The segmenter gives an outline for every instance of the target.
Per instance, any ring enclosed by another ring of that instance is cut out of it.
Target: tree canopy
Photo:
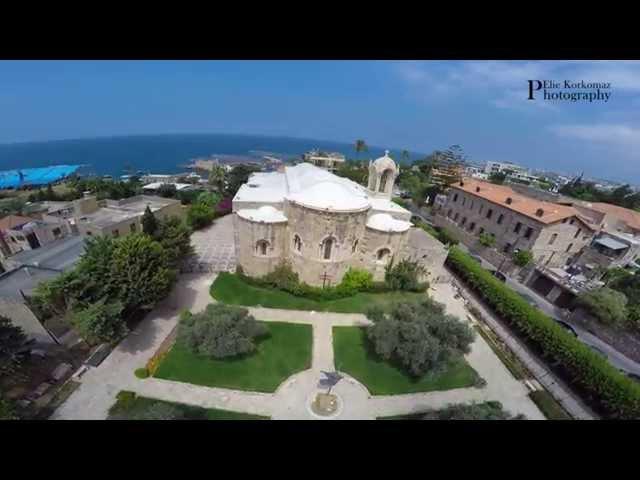
[[[577,303],[603,323],[608,325],[621,326],[626,322],[628,313],[626,306],[628,301],[626,296],[622,293],[607,287],[603,287],[598,289],[581,294],[577,299]]]
[[[469,351],[475,335],[469,326],[458,319],[445,313],[443,305],[428,298],[421,302],[415,303],[395,304],[388,314],[379,309],[371,309],[367,315],[374,323],[366,329],[368,336],[376,353],[386,360],[397,362],[411,375],[418,377],[443,371],[453,361],[460,358]]]

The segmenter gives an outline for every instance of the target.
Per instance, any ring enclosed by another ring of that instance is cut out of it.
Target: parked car
[[[493,271],[492,273],[494,277],[495,277],[501,281],[504,282],[506,282],[507,278],[502,272],[498,271]]]
[[[574,328],[568,323],[561,320],[556,320],[557,323],[566,330],[570,333],[575,337],[579,336],[578,335]]]

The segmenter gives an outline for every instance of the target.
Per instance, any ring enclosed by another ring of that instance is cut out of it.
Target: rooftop
[[[413,225],[409,222],[395,219],[386,213],[378,213],[369,217],[366,226],[372,229],[387,232],[405,232]]]
[[[173,199],[154,196],[140,195],[117,201],[107,201],[107,205],[90,214],[85,215],[79,219],[80,222],[91,223],[99,228],[103,228],[126,220],[135,218],[143,214],[148,205],[152,213],[168,205],[180,202]]]
[[[20,216],[14,215],[8,215],[0,220],[0,230],[10,230],[21,226],[34,221],[34,219],[29,217]]]
[[[72,267],[80,258],[84,251],[85,242],[83,237],[79,236],[72,236],[53,241],[37,249],[27,250],[10,257],[11,263],[23,266],[33,266],[63,271]]]
[[[25,295],[30,295],[40,282],[56,277],[60,272],[48,269],[37,267],[22,267],[0,274],[0,297],[7,297],[11,298],[22,299],[21,290]]]
[[[606,214],[610,214],[618,218],[624,222],[631,228],[640,230],[640,213],[630,209],[606,203],[598,202],[591,203],[587,202],[583,202],[583,205],[596,211]]]
[[[238,211],[237,213],[240,217],[251,221],[269,223],[287,222],[287,218],[281,211],[269,206],[263,206],[257,209],[243,209]]]
[[[451,187],[484,199],[526,216],[544,224],[550,224],[571,217],[576,217],[589,228],[593,226],[580,216],[578,211],[573,207],[531,198],[520,194],[516,192],[508,186],[494,184],[475,179],[468,178],[464,178],[462,182],[451,185]]]

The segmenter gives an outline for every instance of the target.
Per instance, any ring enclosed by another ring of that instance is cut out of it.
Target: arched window
[[[300,237],[296,234],[294,237],[294,250],[298,252],[300,252],[302,247],[302,242]]]
[[[356,239],[353,244],[352,249],[352,253],[355,253],[358,245],[358,239]]]
[[[387,248],[381,248],[377,253],[377,260],[380,262],[386,263],[390,257],[391,253],[389,249]]]
[[[390,176],[391,178],[393,174],[391,169],[386,169],[383,173],[380,180],[379,192],[386,192],[387,183],[390,181]]]
[[[321,250],[323,259],[327,260],[331,259],[332,251],[334,244],[335,240],[331,237],[327,237],[323,242],[321,246]]]
[[[259,240],[256,244],[256,252],[258,255],[265,256],[267,255],[267,251],[269,243],[269,242],[265,240]]]

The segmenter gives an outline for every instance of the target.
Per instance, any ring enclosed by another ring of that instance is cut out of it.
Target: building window
[[[456,213],[453,219],[455,223],[456,221],[457,223],[457,221],[459,217],[459,213]]]
[[[458,196],[457,192],[455,195],[454,193],[453,202],[457,202]]]
[[[329,237],[324,240],[321,246],[321,248],[323,259],[327,260],[331,259],[332,252],[334,241],[333,237]]]
[[[575,219],[572,218],[569,223],[571,225],[573,225],[575,220]]]
[[[481,203],[479,210],[479,214],[482,214],[483,210],[483,206],[484,207]]]
[[[357,249],[358,243],[358,239],[356,239],[353,244],[352,249],[352,253],[355,253]]]
[[[502,214],[500,214],[497,220],[497,224],[501,224],[504,218],[504,215]]]
[[[300,252],[301,250],[302,244],[301,239],[298,234],[294,235],[294,240],[293,242],[295,251]]]
[[[470,207],[468,207],[472,210],[474,205],[474,201],[472,200],[470,204]]]
[[[61,234],[62,233],[60,228],[57,227],[53,229],[52,232],[55,238],[58,238]]]
[[[92,232],[90,231],[86,231],[86,235],[88,236],[92,236]]]
[[[492,209],[488,209],[486,216],[487,219],[490,219],[492,216],[493,211]]]
[[[478,235],[482,235],[484,233],[484,229],[482,226],[479,230]]]
[[[533,228],[529,227],[528,227],[525,233],[524,238],[528,239],[532,236],[533,232]]]
[[[112,231],[112,236],[115,238],[119,237],[119,231],[120,230],[116,229]]]
[[[548,243],[548,245],[552,245],[555,241],[557,237],[557,235],[555,232],[551,237]]]
[[[448,214],[447,212],[447,217],[450,218],[451,218],[452,214],[452,209],[449,209]]]
[[[575,234],[574,236],[574,240],[576,238],[578,238],[578,237],[582,231],[580,227]]]
[[[131,224],[130,225],[130,230],[132,233],[136,232],[136,225],[137,224],[133,223]]]
[[[518,221],[514,229],[514,233],[519,233],[521,229],[522,225],[522,223]]]
[[[381,248],[377,253],[377,261],[382,262],[386,263],[386,262],[389,258],[391,254],[390,250],[387,248]]]
[[[564,218],[562,221],[562,223],[566,223],[568,219],[569,218]]]
[[[463,218],[460,225],[462,227],[464,227],[465,224],[467,219],[468,218],[464,217]]]
[[[462,200],[462,206],[464,206],[466,201],[466,197],[463,197]]]
[[[383,172],[383,173],[381,177],[379,189],[379,192],[385,192],[386,190],[387,183],[388,183],[390,178],[393,174],[392,170],[388,169]]]
[[[259,240],[256,244],[256,252],[258,255],[265,256],[267,255],[267,250],[269,243],[268,241],[264,240]]]
[[[475,224],[476,226],[475,222],[471,222],[469,228],[470,233],[471,231],[472,233],[475,228]]]
[[[572,243],[570,244],[569,244],[566,250],[566,252],[570,252],[571,249],[573,245]]]

